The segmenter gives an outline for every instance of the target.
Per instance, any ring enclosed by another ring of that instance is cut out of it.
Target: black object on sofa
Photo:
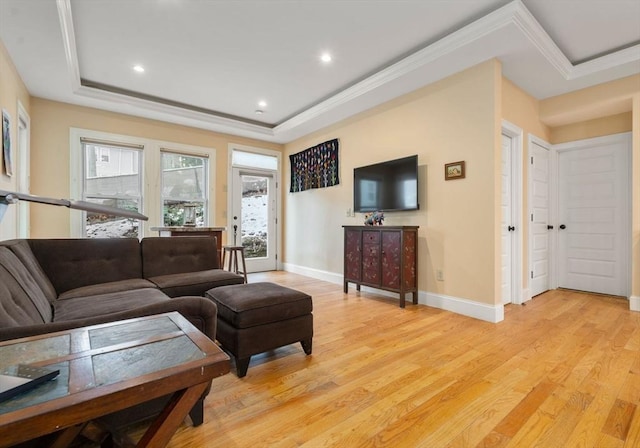
[[[217,318],[217,306],[203,295],[206,291],[217,286],[244,283],[244,277],[220,269],[215,237],[166,238],[153,237],[141,240],[133,239],[14,239],[0,242],[0,341],[131,318],[173,311],[179,312],[212,340],[216,338]],[[192,413],[195,426],[202,422],[202,399]]]

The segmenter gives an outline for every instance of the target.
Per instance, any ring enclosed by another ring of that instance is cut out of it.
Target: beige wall
[[[76,128],[196,146],[215,148],[216,160],[215,184],[210,185],[210,196],[215,199],[216,208],[213,226],[226,226],[228,145],[232,143],[281,151],[282,145],[260,141],[177,125],[36,98],[32,98],[32,138],[31,142],[32,162],[31,186],[34,194],[58,197],[68,197],[70,189],[69,128]],[[51,207],[40,205],[32,205],[32,237],[68,237],[70,232],[70,215],[68,209]],[[150,215],[146,235],[150,235],[148,227],[160,225],[158,217]]]
[[[551,136],[549,142],[555,144],[568,142],[626,132],[632,131],[632,112],[625,112],[619,114],[555,127],[551,128]]]
[[[385,225],[419,225],[419,289],[490,304],[496,303],[497,253],[496,221],[499,213],[496,190],[499,186],[498,169],[500,110],[500,63],[489,61],[322,131],[287,144],[285,154],[292,154],[329,139],[338,138],[340,142],[340,186],[297,193],[285,193],[285,246],[284,261],[288,264],[341,275],[343,268],[343,225],[362,225],[363,214],[348,219],[345,212],[353,207],[353,168],[418,153],[420,169],[419,188],[420,211],[388,213],[385,217]],[[466,160],[466,179],[444,182],[444,163]],[[435,272],[443,269],[444,281],[435,281]],[[288,164],[283,178],[289,178]]]
[[[540,120],[540,105],[539,101],[521,89],[509,80],[503,77],[502,84],[502,118],[517,126],[523,130],[525,142],[524,147],[526,155],[526,138],[527,134],[531,134],[545,141],[549,142],[550,138],[550,128]]]
[[[11,127],[10,131],[12,150],[11,154],[13,173],[11,177],[6,175],[1,142],[0,146],[0,189],[14,191],[18,189],[18,175],[20,158],[18,152],[17,133],[18,127],[18,103],[19,101],[26,112],[30,114],[30,96],[2,42],[0,40],[0,110],[5,110],[9,113],[11,120]],[[17,234],[17,207],[13,205],[8,207],[6,214],[0,225],[0,240],[14,238]]]

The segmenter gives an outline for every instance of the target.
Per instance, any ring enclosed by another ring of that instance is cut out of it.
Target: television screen
[[[418,199],[418,170],[417,155],[356,168],[354,170],[354,212],[389,211],[415,210],[419,208]]]

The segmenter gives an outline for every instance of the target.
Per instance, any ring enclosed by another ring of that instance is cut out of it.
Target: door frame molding
[[[631,253],[632,217],[631,189],[632,177],[632,132],[620,133],[557,144],[552,146],[556,155],[555,172],[556,186],[554,193],[556,218],[559,216],[559,190],[556,185],[559,179],[559,168],[558,157],[560,153],[574,150],[578,150],[598,145],[607,144],[624,144],[626,149],[625,153],[627,170],[628,184],[626,203],[628,209],[621,244],[623,253],[622,258],[623,265],[622,270],[624,277],[625,296],[629,301],[631,293],[632,266]],[[557,262],[555,276],[556,279],[555,288],[558,288],[558,281]],[[556,258],[558,253],[556,246]]]
[[[17,127],[16,146],[19,148],[17,160],[18,167],[17,172],[17,186],[16,190],[22,193],[30,193],[31,189],[30,175],[31,151],[30,144],[31,120],[27,111],[19,99],[17,102]],[[28,238],[30,235],[31,222],[30,217],[30,206],[28,202],[21,200],[18,204],[18,208],[16,226],[16,234],[18,238]],[[20,140],[21,134],[21,123],[24,123],[24,147]],[[26,185],[26,189],[21,187]]]
[[[282,153],[279,151],[232,143],[228,143],[227,179],[225,187],[227,194],[227,206],[224,213],[227,224],[227,244],[229,244],[231,234],[229,230],[233,228],[232,215],[231,211],[233,206],[233,168],[242,168],[253,171],[260,171],[259,168],[240,166],[234,166],[232,162],[233,151],[235,150],[277,157],[277,169],[274,173],[276,188],[275,196],[276,200],[276,215],[275,232],[276,242],[275,246],[276,254],[276,270],[283,270],[283,261],[279,255],[283,253],[282,248],[282,199],[281,195],[282,177]]]
[[[522,164],[523,142],[523,130],[519,127],[511,123],[506,120],[502,120],[501,133],[512,139],[511,177],[512,183],[512,215],[514,218],[514,225],[517,230],[514,235],[511,258],[512,258],[512,290],[514,293],[511,304],[523,304],[528,294],[528,289],[523,288],[522,274],[523,274],[522,258],[523,250],[523,224],[522,213],[523,183],[523,168]],[[500,249],[499,254],[503,253]]]
[[[535,144],[548,151],[549,151],[549,189],[548,193],[549,207],[548,224],[557,228],[557,194],[556,194],[558,174],[557,169],[557,153],[552,144],[532,134],[528,134],[528,161],[533,157],[533,145]],[[557,232],[551,232],[549,236],[548,257],[548,289],[557,289],[556,261],[557,247]],[[527,174],[528,178],[527,213],[527,217],[533,213],[532,207],[533,201],[532,195],[533,191],[532,184],[532,166],[529,162]],[[527,273],[531,272],[533,264],[533,241],[532,228],[529,224],[528,228],[528,242]],[[530,276],[527,274],[527,301],[531,299]],[[530,219],[526,220],[530,224]]]

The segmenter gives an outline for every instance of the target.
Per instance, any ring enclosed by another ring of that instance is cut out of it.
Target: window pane
[[[86,234],[88,238],[139,238],[139,220],[96,213],[86,212]],[[134,211],[139,211],[138,203],[136,200],[120,199],[105,199],[87,198],[88,202]]]
[[[85,195],[120,196],[139,197],[141,186],[139,171],[140,150],[103,145],[84,144],[85,152]]]
[[[141,211],[142,197],[142,190],[140,168],[142,161],[142,150],[108,144],[83,142],[84,164],[83,200],[99,204],[128,210]],[[140,224],[138,220],[103,214],[86,212],[84,234],[89,238],[110,238],[139,237],[139,228]]]
[[[248,152],[234,150],[232,154],[232,165],[273,170],[277,170],[278,161],[277,157],[268,155]]]
[[[177,200],[201,200],[206,199],[206,158],[172,153],[162,152],[162,186],[163,190],[162,194],[163,198]]]
[[[205,225],[205,207],[204,203],[199,203],[188,201],[183,201],[165,200],[163,203],[163,220],[164,226],[184,226],[184,205],[189,204],[196,205],[196,221],[195,225],[200,227]]]
[[[256,258],[267,257],[268,225],[269,190],[268,192],[269,178],[263,176],[241,175],[242,185],[241,225],[242,233],[241,237],[243,246],[245,247],[244,258]]]
[[[185,223],[185,205],[195,206],[195,226],[206,226],[207,206],[207,192],[208,158],[162,151],[161,155],[162,163],[162,185],[163,225],[168,226],[194,225],[190,223]]]

